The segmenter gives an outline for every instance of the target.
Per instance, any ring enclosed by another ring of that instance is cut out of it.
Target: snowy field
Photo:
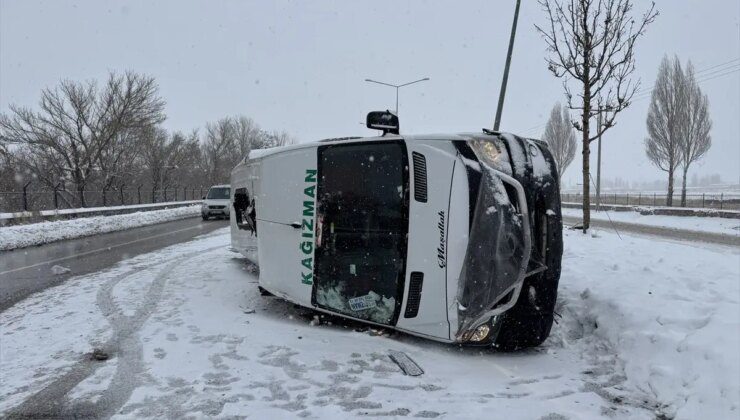
[[[738,418],[740,399],[740,254],[737,248],[680,243],[600,232],[592,236],[566,230],[557,324],[547,342],[541,348],[509,354],[439,344],[400,334],[380,333],[333,319],[314,320],[312,312],[258,294],[255,271],[240,255],[229,251],[228,229],[221,229],[200,239],[130,259],[106,271],[72,279],[59,286],[33,296],[0,314],[0,416],[11,414],[94,415],[121,418],[248,416],[252,418],[343,418],[365,416],[540,419],[655,418],[709,419]],[[404,376],[387,355],[389,349],[407,352],[426,372],[420,377]],[[93,347],[111,353],[107,361],[90,360]]]
[[[117,215],[85,217],[67,220],[41,222],[31,224],[0,227],[0,251],[27,247],[66,239],[70,239],[150,225],[190,217],[194,217],[200,215],[200,205],[167,209],[148,211]]]
[[[608,211],[608,212],[591,210],[591,218],[597,220],[621,222],[642,225],[664,227],[674,229],[687,230],[701,232],[718,233],[730,235],[740,235],[740,219],[733,219],[714,217],[678,216],[656,215],[643,215],[634,211]],[[582,218],[582,209],[563,208],[562,211],[563,216],[577,217]]]

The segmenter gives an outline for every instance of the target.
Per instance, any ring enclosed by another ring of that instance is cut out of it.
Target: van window
[[[206,199],[230,199],[230,187],[213,187],[209,189]]]
[[[313,298],[318,306],[350,316],[383,324],[395,324],[403,293],[408,227],[408,166],[405,145],[401,141],[323,146],[318,150],[317,228]]]
[[[249,191],[245,188],[236,188],[234,194],[233,204],[237,227],[240,229],[249,231],[256,235],[256,211],[254,198],[250,198]]]

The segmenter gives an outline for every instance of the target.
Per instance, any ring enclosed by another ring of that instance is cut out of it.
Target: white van
[[[562,230],[557,172],[551,155],[543,142],[495,132],[441,135],[397,135],[397,118],[389,125],[378,124],[378,113],[368,115],[368,127],[384,129],[387,133],[380,137],[332,139],[252,152],[231,172],[233,216],[231,220],[231,245],[260,266],[259,286],[267,292],[301,306],[443,342],[488,345],[508,350],[538,345],[550,334],[562,256]],[[396,118],[388,112],[383,118]]]
[[[231,204],[230,195],[231,190],[230,185],[212,185],[209,189],[201,204],[201,215],[203,220],[207,220],[211,217],[229,217]]]

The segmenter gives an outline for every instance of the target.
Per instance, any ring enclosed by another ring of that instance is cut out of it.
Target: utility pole
[[[602,125],[602,114],[603,113],[599,112],[597,122],[598,141],[597,162],[597,168],[596,191],[596,204],[597,212],[600,208],[600,183],[601,165],[602,133],[601,135]]]
[[[512,26],[506,61],[500,92],[493,130],[497,131],[499,130],[502,111],[506,90],[511,60],[513,49],[520,5],[520,0],[517,0],[515,10],[514,18]]]

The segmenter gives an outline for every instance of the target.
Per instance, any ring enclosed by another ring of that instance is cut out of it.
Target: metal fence
[[[160,190],[143,189],[142,187],[117,189],[105,191],[84,191],[85,207],[100,207],[139,204],[144,204],[174,201],[199,200],[207,191],[209,187],[170,187]],[[0,212],[12,212],[76,208],[81,207],[75,192],[60,189],[52,190],[34,190],[27,189],[19,191],[0,191]]]
[[[667,206],[668,194],[648,193],[601,193],[601,204],[616,205],[659,206]],[[686,194],[686,207],[697,208],[709,208],[723,210],[740,210],[740,198],[735,194],[725,196],[725,193],[704,193],[700,194]],[[583,195],[579,193],[561,193],[561,201],[566,202],[581,203],[583,199]],[[673,207],[680,207],[681,198],[680,194],[673,196]],[[596,205],[596,196],[591,194],[590,198],[592,207]]]

